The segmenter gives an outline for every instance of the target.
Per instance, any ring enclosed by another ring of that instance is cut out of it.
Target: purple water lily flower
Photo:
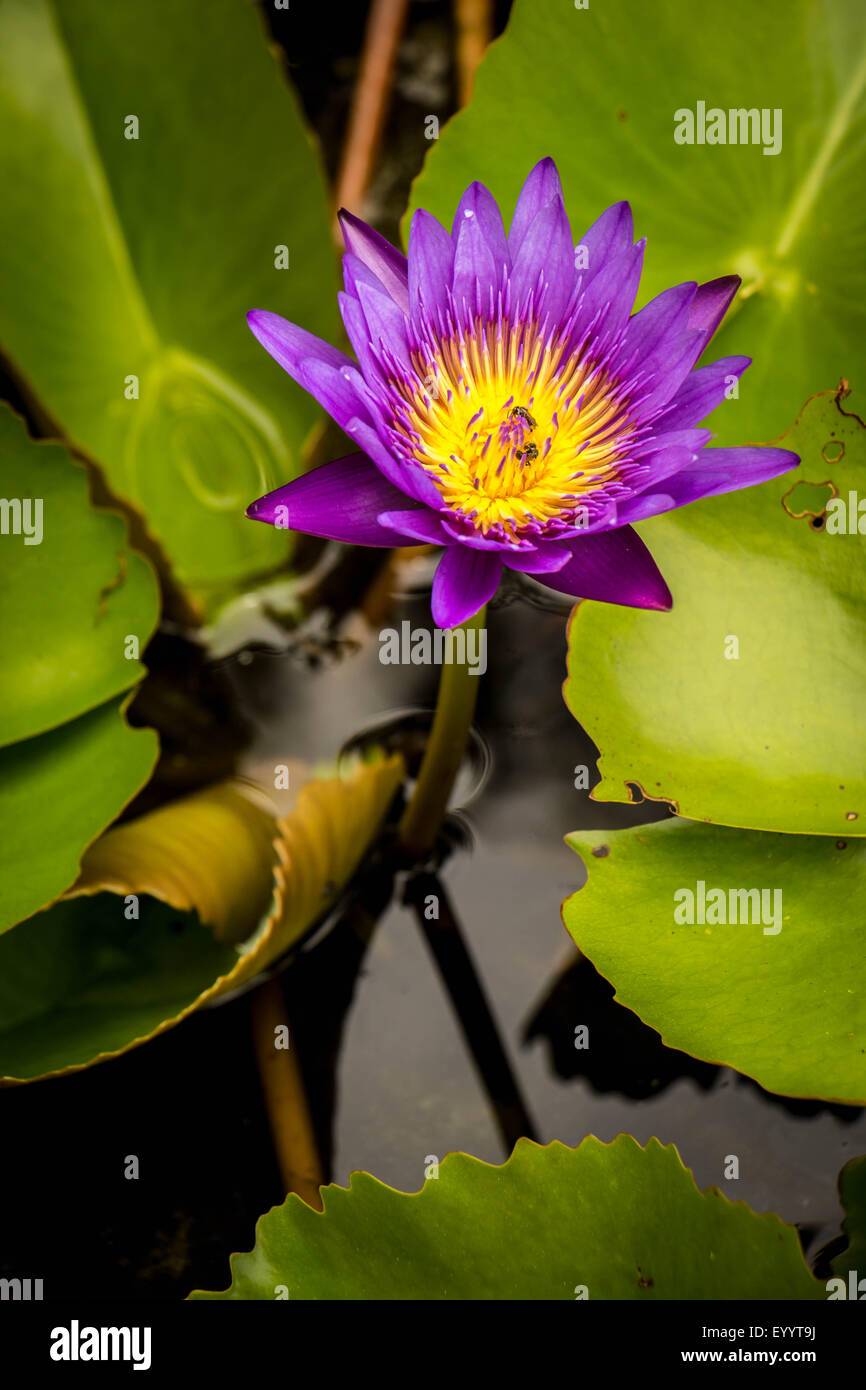
[[[406,258],[372,229],[348,213],[341,213],[346,249],[341,313],[358,362],[273,313],[255,310],[247,318],[254,335],[285,370],[320,402],[361,451],[318,468],[251,504],[249,517],[344,542],[387,547],[431,543],[445,548],[434,578],[431,613],[438,627],[452,627],[472,616],[495,592],[504,566],[533,575],[549,587],[575,597],[663,610],[673,604],[667,585],[632,523],[698,499],[763,482],[798,464],[797,454],[773,447],[705,448],[712,434],[696,426],[724,399],[726,387],[751,361],[736,355],[694,370],[741,282],[737,276],[671,287],[633,315],[645,242],[633,243],[632,213],[626,202],[607,209],[575,248],[555,164],[548,157],[534,167],[522,188],[507,237],[496,201],[480,183],[471,184],[459,203],[451,235],[425,210],[414,213]]]

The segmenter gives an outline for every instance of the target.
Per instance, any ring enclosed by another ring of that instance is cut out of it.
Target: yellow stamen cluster
[[[407,407],[393,426],[406,437],[409,452],[433,476],[448,507],[469,519],[484,533],[495,527],[511,539],[533,522],[533,529],[576,513],[582,497],[615,480],[629,426],[622,401],[612,392],[610,380],[577,352],[566,358],[564,342],[546,342],[529,326],[477,322],[472,333],[462,333],[441,343],[434,363],[420,351],[412,355],[421,387],[401,387]]]

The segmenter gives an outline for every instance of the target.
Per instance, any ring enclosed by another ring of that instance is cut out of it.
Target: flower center
[[[478,530],[512,540],[580,523],[590,497],[617,481],[631,433],[624,400],[619,399],[608,376],[577,350],[568,353],[565,341],[544,341],[534,324],[485,323],[477,320],[471,334],[461,331],[439,343],[433,361],[429,349],[419,348],[411,355],[419,384],[405,386],[394,427],[404,439],[407,454],[423,465],[435,481],[447,506]]]

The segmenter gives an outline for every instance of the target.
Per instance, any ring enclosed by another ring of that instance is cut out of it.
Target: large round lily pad
[[[866,1104],[866,928],[862,908],[866,879],[866,842],[772,834],[700,825],[672,819],[636,829],[570,836],[567,843],[582,856],[589,872],[587,884],[564,903],[563,921],[580,949],[615,987],[616,998],[662,1035],[665,1043],[707,1061],[730,1065],[776,1093]]]
[[[693,17],[681,4],[648,4],[643,0],[604,0],[579,8],[567,0],[516,0],[506,32],[489,50],[477,73],[473,99],[441,133],[412,192],[412,206],[425,206],[449,226],[462,191],[476,178],[489,186],[509,217],[522,181],[537,160],[552,155],[559,166],[576,241],[604,208],[625,198],[633,205],[637,234],[648,238],[641,298],[646,299],[675,283],[739,272],[744,282],[738,308],[710,348],[710,357],[742,353],[755,359],[735,401],[726,402],[712,419],[725,444],[775,438],[816,385],[833,385],[843,374],[856,383],[866,364],[866,272],[855,193],[866,177],[866,11],[860,0],[737,0],[706,5]],[[675,132],[687,135],[691,111],[693,143],[678,143]],[[712,143],[724,128],[725,143]]]
[[[333,258],[323,174],[295,98],[268,47],[259,7],[231,0],[115,0],[5,0],[0,7],[0,184],[0,342],[16,370],[65,434],[100,462],[114,491],[139,509],[183,582],[208,598],[221,586],[276,565],[285,555],[285,536],[244,519],[246,503],[298,471],[300,448],[319,414],[315,403],[267,358],[246,327],[245,314],[253,306],[275,310],[330,339],[336,324]]]
[[[802,457],[800,469],[756,488],[699,502],[650,520],[639,527],[674,595],[674,610],[663,615],[591,602],[581,603],[570,624],[566,702],[600,749],[601,783],[592,791],[595,800],[627,800],[630,794],[669,799],[682,817],[763,829],[848,836],[866,833],[866,536],[858,531],[858,505],[866,502],[866,431],[847,400],[828,390],[811,399],[783,440]]]
[[[276,1298],[304,1299],[522,1300],[811,1299],[824,1297],[824,1289],[806,1269],[796,1231],[774,1215],[757,1216],[744,1202],[731,1203],[714,1187],[702,1194],[674,1148],[653,1140],[644,1148],[624,1134],[607,1146],[590,1136],[575,1150],[556,1142],[544,1148],[521,1139],[507,1163],[497,1168],[461,1153],[448,1155],[418,1194],[398,1193],[365,1173],[353,1174],[349,1188],[323,1188],[324,1214],[317,1213],[294,1195],[259,1220],[255,1250],[232,1257],[232,1286],[224,1293],[193,1293],[192,1299],[272,1300]]]

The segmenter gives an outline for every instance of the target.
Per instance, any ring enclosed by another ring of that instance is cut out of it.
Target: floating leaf
[[[262,352],[245,325],[250,307],[275,309],[327,339],[334,336],[333,264],[323,176],[297,105],[266,45],[259,8],[236,0],[151,0],[144,6],[133,0],[5,0],[0,9],[0,182],[0,342],[27,386],[68,436],[101,464],[115,493],[142,511],[183,582],[204,593],[278,563],[285,555],[285,537],[244,520],[247,502],[297,472],[300,448],[317,417],[317,407]]]
[[[62,900],[0,939],[0,1076],[6,1083],[77,1069],[125,1051],[177,1024],[193,1010],[248,982],[296,941],[334,904],[379,828],[402,777],[402,760],[393,758],[360,765],[352,776],[313,782],[302,788],[292,813],[279,823],[234,784],[219,784],[108,831],[85,855],[79,880]]]
[[[866,832],[866,564],[863,535],[831,534],[836,522],[816,528],[807,509],[820,511],[829,490],[814,487],[819,501],[809,498],[809,486],[831,480],[848,519],[850,491],[866,499],[866,429],[829,390],[811,399],[783,441],[803,458],[799,472],[742,492],[698,502],[639,526],[674,594],[674,611],[661,615],[594,603],[580,604],[569,629],[569,674],[563,691],[570,709],[601,750],[595,800],[626,800],[630,783],[652,798],[668,798],[683,817],[771,830],[846,835]]]
[[[478,71],[473,99],[442,131],[413,190],[412,206],[424,206],[450,226],[461,193],[476,178],[488,186],[501,205],[511,208],[528,169],[544,155],[556,158],[576,241],[605,207],[626,198],[633,206],[637,235],[649,237],[641,295],[644,300],[683,280],[707,281],[735,271],[745,279],[738,309],[712,344],[710,357],[741,353],[755,358],[735,402],[724,403],[712,421],[724,444],[771,439],[784,429],[815,384],[862,376],[866,335],[866,263],[861,253],[862,217],[851,204],[866,175],[866,8],[857,0],[734,0],[702,10],[699,31],[685,20],[681,5],[648,5],[642,0],[609,0],[580,9],[562,0],[515,0],[506,34],[490,48]],[[699,143],[698,99],[705,111],[723,110],[726,138],[732,129],[737,143]],[[676,143],[675,128],[685,129],[685,109],[693,112],[695,144]]]
[[[568,844],[583,857],[589,872],[588,883],[563,904],[563,921],[580,949],[615,987],[615,998],[661,1034],[665,1043],[704,1060],[732,1066],[779,1094],[866,1104],[866,928],[861,907],[866,881],[866,842],[773,834],[693,824],[673,818],[637,829],[569,836]],[[724,915],[739,922],[714,922],[715,908],[708,895],[717,888],[724,892]],[[766,900],[730,898],[731,891],[767,890]],[[687,889],[693,896],[693,924],[674,918],[688,911]]]
[[[3,602],[0,612],[0,746],[28,738],[79,716],[134,686],[144,675],[144,668],[131,652],[130,637],[142,652],[158,620],[159,598],[155,576],[146,560],[129,549],[123,519],[90,506],[86,472],[72,462],[63,446],[30,440],[24,424],[8,408],[0,406],[0,446],[4,497],[22,510],[19,521],[32,535],[13,534],[20,513],[10,511],[9,533],[0,536]]]
[[[349,1188],[324,1187],[324,1213],[317,1213],[293,1195],[259,1220],[255,1250],[231,1257],[232,1285],[225,1293],[193,1292],[192,1299],[270,1300],[287,1295],[291,1299],[565,1300],[772,1299],[814,1299],[825,1295],[806,1267],[795,1229],[771,1214],[758,1216],[743,1202],[730,1203],[715,1187],[701,1194],[675,1148],[651,1139],[646,1149],[622,1134],[610,1145],[589,1137],[575,1150],[556,1142],[544,1148],[522,1138],[505,1164],[497,1168],[461,1153],[449,1154],[421,1191],[412,1195],[393,1190],[365,1173],[353,1173]]]

